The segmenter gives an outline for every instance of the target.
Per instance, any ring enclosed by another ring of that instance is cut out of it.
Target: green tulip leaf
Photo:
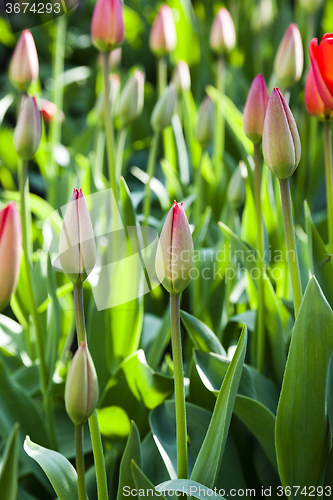
[[[18,473],[19,451],[19,424],[16,422],[8,438],[2,458],[2,461],[0,475],[0,492],[5,495],[5,500],[16,500],[18,491]]]
[[[156,486],[156,490],[160,492],[169,491],[179,491],[185,493],[190,496],[196,498],[200,500],[205,500],[208,498],[218,498],[223,500],[225,499],[213,490],[209,488],[204,485],[192,480],[184,479],[175,479],[173,480],[167,481]]]
[[[120,466],[119,479],[119,483],[117,495],[117,500],[122,500],[126,498],[125,487],[129,487],[131,489],[135,489],[135,484],[131,470],[131,462],[134,460],[138,465],[138,467],[142,468],[142,461],[141,444],[139,432],[135,423],[132,420],[130,432],[124,453],[121,462]]]
[[[133,459],[131,462],[131,469],[133,478],[136,488],[138,492],[138,497],[139,499],[143,498],[144,499],[148,496],[151,498],[161,499],[162,500],[166,500],[164,496],[156,493],[156,489],[154,486],[145,475],[135,462]],[[141,490],[142,496],[140,493]]]
[[[190,314],[184,311],[180,312],[181,319],[195,347],[195,348],[208,352],[212,352],[223,355],[227,355],[221,343],[212,330],[202,322]]]

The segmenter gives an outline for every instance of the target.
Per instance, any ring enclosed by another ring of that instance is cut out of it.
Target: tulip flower
[[[325,105],[321,98],[316,85],[313,72],[312,65],[310,65],[306,81],[305,88],[304,99],[306,108],[309,114],[321,120],[332,120],[333,116],[333,111],[329,110]]]
[[[91,25],[91,36],[93,45],[101,52],[111,51],[123,42],[124,38],[124,25],[122,1],[120,0],[97,0],[93,13]]]
[[[38,77],[39,69],[38,57],[34,40],[32,35],[29,30],[24,30],[19,39],[16,46],[10,63],[9,74],[11,81],[15,88],[21,91],[26,91],[32,82],[36,81]]]
[[[309,50],[310,57],[315,80],[319,94],[325,105],[328,109],[333,110],[333,73],[331,68],[333,55],[333,34],[325,34],[318,46],[318,39],[312,39],[310,43]]]
[[[171,83],[170,85],[165,88],[162,94],[158,100],[153,110],[151,118],[151,123],[152,127],[155,132],[160,132],[167,126],[171,123],[171,119],[174,113],[175,104],[176,100],[176,90],[175,85]]]
[[[215,116],[215,108],[213,103],[210,97],[206,96],[200,106],[198,111],[198,115],[195,130],[195,134],[198,141],[203,148],[207,147],[212,141],[214,136]]]
[[[193,242],[189,225],[182,203],[174,203],[167,216],[161,233],[156,256],[156,269],[157,277],[168,292],[178,294],[182,292],[191,280],[191,271],[193,267]]]
[[[228,188],[227,197],[229,202],[234,209],[237,210],[244,204],[245,198],[245,184],[241,169],[241,167],[237,167],[233,173],[229,183]]]
[[[178,93],[183,92],[190,90],[191,84],[191,80],[189,68],[186,62],[182,60],[177,63],[173,75],[172,80],[176,87],[176,89]]]
[[[269,95],[265,81],[262,75],[260,74],[254,78],[249,91],[243,113],[243,128],[244,132],[253,143],[258,143],[261,141],[262,137],[264,122]]]
[[[96,247],[93,228],[86,202],[81,190],[75,189],[67,208],[60,236],[59,247],[59,256],[61,265],[64,272],[73,283],[81,283],[86,279],[94,267],[96,262]]]
[[[151,51],[158,57],[162,57],[171,52],[175,49],[177,41],[176,29],[172,12],[171,8],[167,5],[162,5],[155,19],[151,29],[149,42]]]
[[[219,9],[213,22],[210,34],[210,46],[212,50],[217,54],[222,54],[226,52],[231,51],[235,46],[236,39],[235,32],[234,24],[231,16],[229,12],[226,8],[223,7]]]
[[[284,98],[279,89],[275,88],[270,97],[267,107],[263,133],[263,153],[266,163],[276,177],[280,179],[285,179],[291,176],[297,168],[301,155],[301,145],[297,127],[293,116]]]
[[[136,70],[133,76],[127,82],[121,94],[119,106],[119,117],[123,125],[127,125],[132,122],[135,118],[141,114],[143,108],[144,100],[144,73]]]
[[[15,203],[11,202],[0,211],[0,281],[1,285],[0,290],[0,310],[2,310],[7,304],[16,288],[20,270],[21,258],[21,242],[22,238],[20,217]]]
[[[277,52],[274,64],[274,71],[278,79],[280,86],[286,89],[290,88],[299,81],[302,75],[304,59],[302,40],[299,30],[296,24],[290,24],[281,41]]]
[[[14,146],[18,154],[22,160],[29,160],[34,155],[38,148],[40,143],[42,131],[42,127],[41,114],[38,108],[35,97],[31,97],[27,95],[24,100],[19,115],[16,127],[14,133]]]
[[[99,394],[99,389],[97,375],[93,361],[88,349],[86,342],[81,343],[74,356],[68,372],[65,388],[65,405],[67,413],[73,422],[77,425],[83,424],[95,410],[98,402]]]

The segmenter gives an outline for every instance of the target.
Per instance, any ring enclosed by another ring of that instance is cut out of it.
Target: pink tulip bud
[[[245,133],[253,143],[257,143],[261,142],[267,105],[269,99],[269,95],[265,81],[262,75],[260,74],[254,78],[249,91],[244,109],[243,118],[243,129]]]
[[[131,78],[127,82],[121,94],[119,106],[119,117],[123,125],[127,125],[133,121],[137,117],[141,114],[143,108],[144,100],[144,73],[140,71],[136,70]]]
[[[182,60],[177,63],[173,75],[172,80],[176,87],[177,92],[179,93],[189,91],[191,86],[191,80],[189,68],[186,62]]]
[[[39,111],[35,97],[31,97],[27,95],[22,104],[14,134],[14,146],[18,154],[22,160],[29,160],[37,151],[40,143],[42,132],[42,125],[41,112]]]
[[[301,155],[301,145],[297,127],[293,116],[284,98],[279,89],[275,88],[272,93],[268,102],[263,132],[263,137],[262,141],[264,158],[267,165],[278,179],[285,179],[291,176],[297,168]]]
[[[0,310],[2,310],[7,304],[16,288],[20,270],[21,258],[21,240],[22,238],[20,217],[15,203],[11,202],[0,211],[0,281],[1,285],[0,290]]]
[[[123,9],[121,0],[97,0],[93,13],[91,25],[91,34],[93,45],[101,52],[111,51],[123,42],[124,38],[124,28]]]
[[[214,136],[215,120],[215,108],[214,104],[209,96],[206,96],[199,107],[197,120],[195,130],[195,135],[198,141],[203,148],[207,147],[212,141]]]
[[[183,291],[191,280],[191,273],[193,266],[193,242],[189,225],[182,203],[174,203],[167,216],[161,233],[156,256],[156,273],[159,280],[169,293],[179,293]]]
[[[151,29],[149,42],[151,51],[157,56],[160,57],[165,55],[171,52],[175,49],[177,41],[176,29],[173,16],[172,11],[170,7],[166,5],[162,5],[155,19]]]
[[[327,108],[322,100],[318,91],[313,72],[312,65],[310,65],[306,81],[305,87],[305,91],[304,95],[305,105],[308,112],[310,114],[321,120],[333,120],[333,111]]]
[[[68,372],[65,388],[65,404],[66,410],[73,423],[77,425],[83,424],[95,410],[98,402],[99,394],[99,389],[97,375],[93,361],[85,341],[81,343],[74,356]]]
[[[282,88],[289,89],[296,83],[299,81],[302,75],[304,58],[302,40],[299,30],[296,24],[290,24],[281,41],[277,52],[274,64],[274,71]]]
[[[32,82],[36,81],[38,77],[39,69],[38,57],[34,40],[32,35],[29,30],[24,30],[19,39],[16,46],[10,63],[9,74],[11,81],[15,88],[22,91],[26,91]]]
[[[231,16],[229,12],[226,8],[222,7],[217,13],[213,22],[210,34],[210,46],[213,51],[218,54],[223,54],[230,51],[235,47],[236,39],[234,24]]]
[[[59,256],[62,269],[73,283],[82,282],[86,279],[94,267],[96,262],[96,247],[94,233],[87,205],[81,190],[74,189],[74,192],[68,205],[61,230],[59,245]]]

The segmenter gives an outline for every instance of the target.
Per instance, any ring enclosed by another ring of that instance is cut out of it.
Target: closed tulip
[[[265,81],[262,75],[260,74],[254,78],[249,91],[244,109],[243,118],[243,129],[245,133],[253,143],[257,143],[261,142],[267,105],[269,99],[269,95]]]
[[[35,97],[30,97],[28,94],[25,98],[22,104],[14,134],[14,146],[18,154],[22,160],[29,160],[37,151],[40,143],[42,132],[42,124],[41,113],[39,110]]]
[[[235,46],[236,40],[234,24],[231,16],[229,12],[225,7],[220,8],[215,17],[212,26],[210,34],[210,46],[213,51],[218,54],[223,54],[232,50]]]
[[[16,46],[10,63],[9,72],[9,76],[13,85],[20,91],[26,91],[32,82],[37,80],[39,72],[39,68],[38,57],[34,40],[30,30],[24,30],[19,39]]]
[[[122,43],[124,39],[124,23],[122,1],[120,0],[97,0],[93,13],[91,25],[91,34],[93,45],[101,52],[111,51]]]
[[[20,217],[15,203],[11,202],[0,211],[0,310],[2,310],[7,304],[16,288],[20,270],[21,256],[21,242],[22,238]]]
[[[244,204],[245,198],[245,182],[242,173],[241,167],[239,166],[234,171],[229,183],[228,188],[227,194],[228,200],[232,207],[236,210],[240,208]]]
[[[198,141],[203,148],[207,147],[212,141],[214,136],[215,120],[215,108],[214,104],[209,96],[206,96],[199,107],[197,120],[195,128],[195,135]]]
[[[176,89],[178,93],[183,92],[190,90],[191,84],[191,80],[189,68],[186,62],[182,60],[177,63],[177,64],[174,71],[172,80],[176,87]]]
[[[276,56],[274,64],[274,71],[278,79],[280,86],[286,89],[290,88],[299,81],[302,75],[304,59],[302,40],[299,30],[296,24],[290,24],[281,41]]]
[[[119,117],[123,125],[127,125],[133,121],[137,117],[141,114],[143,108],[144,100],[144,73],[140,71],[135,71],[133,76],[127,82],[121,94],[119,106]]]
[[[59,256],[62,269],[73,283],[79,283],[84,281],[88,276],[94,267],[96,262],[96,247],[93,228],[86,202],[81,190],[74,189],[74,192],[68,205],[61,230],[59,245]]]
[[[270,168],[274,175],[280,179],[285,179],[291,176],[296,169],[299,163],[301,155],[301,145],[298,130],[293,116],[281,92],[276,87],[271,94],[267,107],[263,132],[263,153],[266,164]]]
[[[175,24],[171,8],[167,5],[162,5],[155,19],[151,29],[149,43],[151,51],[158,57],[161,57],[173,51],[176,47],[177,39]]]
[[[99,389],[97,375],[93,361],[85,341],[81,343],[74,356],[69,369],[66,381],[65,390],[65,404],[66,410],[73,423],[77,425],[83,424],[95,410],[98,402],[99,394]]]
[[[182,203],[177,203],[175,201],[168,214],[161,233],[156,256],[156,272],[158,278],[166,290],[170,293],[179,293],[183,291],[191,280],[191,273],[193,266],[193,242],[189,225]]]
[[[328,33],[323,36],[319,46],[318,43],[318,39],[312,39],[310,43],[309,50],[315,82],[320,96],[327,108],[333,111],[333,74],[332,70],[333,50],[333,34],[328,34]]]
[[[319,94],[315,80],[313,72],[312,65],[310,65],[306,81],[304,95],[305,105],[308,112],[310,114],[321,120],[331,120],[333,117],[333,111],[329,110],[325,105]]]
[[[152,127],[155,132],[160,132],[167,126],[171,123],[171,119],[174,113],[175,106],[176,100],[176,89],[174,84],[169,84],[164,90],[157,102],[153,110],[151,118],[151,123]]]

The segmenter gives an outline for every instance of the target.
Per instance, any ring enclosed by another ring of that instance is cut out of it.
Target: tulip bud
[[[174,71],[173,75],[172,80],[176,87],[177,92],[179,93],[189,91],[191,86],[191,80],[189,68],[186,62],[181,60],[177,64]]]
[[[151,29],[149,42],[151,51],[158,57],[164,56],[168,53],[172,52],[176,48],[177,39],[176,30],[174,20],[171,8],[167,5],[162,5],[155,19]]]
[[[249,91],[244,109],[243,118],[243,128],[244,132],[254,144],[261,142],[267,104],[269,99],[269,95],[265,81],[262,75],[260,74],[254,78]]]
[[[11,202],[0,211],[0,284],[0,310],[2,310],[7,304],[16,288],[20,270],[21,258],[21,240],[22,238],[20,217],[15,203]]]
[[[74,356],[68,372],[65,388],[65,404],[66,410],[73,423],[77,425],[83,424],[95,410],[98,402],[99,394],[98,379],[93,361],[85,341],[81,343]]]
[[[101,52],[111,51],[123,42],[124,38],[124,28],[123,9],[121,0],[97,0],[94,8],[91,25],[91,36],[93,45]]]
[[[274,64],[274,71],[278,79],[280,86],[286,89],[290,88],[299,81],[302,75],[304,58],[302,40],[299,30],[296,24],[290,24],[281,41],[277,52]]]
[[[313,72],[312,65],[310,65],[306,81],[305,87],[305,91],[304,95],[305,105],[308,112],[310,114],[321,120],[332,120],[333,116],[333,111],[329,110],[325,105],[321,98],[316,85]]]
[[[29,30],[24,30],[19,39],[16,46],[10,63],[9,72],[9,76],[14,87],[21,91],[26,91],[32,82],[37,81],[39,70],[39,66],[37,53],[35,43],[32,35]]]
[[[40,143],[42,131],[42,125],[41,114],[38,108],[35,97],[31,97],[27,95],[22,104],[14,134],[14,146],[18,154],[22,160],[29,160],[36,152]]]
[[[64,120],[64,114],[62,111],[58,112],[58,109],[55,103],[52,102],[44,99],[39,99],[38,101],[38,105],[45,123],[49,123],[52,122],[57,116],[57,119],[61,124]]]
[[[227,194],[228,200],[232,207],[236,210],[240,208],[244,204],[245,198],[245,184],[241,169],[240,167],[237,167],[234,172],[231,178],[228,186],[228,190]]]
[[[231,16],[229,12],[226,8],[222,7],[217,13],[213,22],[210,34],[210,46],[212,51],[218,54],[223,54],[232,50],[235,46],[236,40],[234,24]]]
[[[251,22],[252,28],[255,33],[259,33],[268,26],[272,24],[274,17],[274,8],[272,0],[259,0],[259,2],[254,6],[251,18]]]
[[[162,94],[159,98],[153,110],[151,118],[151,126],[155,132],[160,132],[167,126],[171,123],[171,119],[174,113],[175,104],[176,98],[176,90],[175,85],[171,83],[164,90]]]
[[[215,108],[214,104],[209,96],[206,96],[199,107],[197,120],[195,130],[195,134],[198,141],[203,148],[207,147],[212,141],[214,136],[215,114]]]
[[[333,55],[333,34],[328,33],[323,36],[319,46],[318,43],[318,39],[312,39],[309,48],[309,52],[316,85],[321,98],[328,109],[333,110],[333,80],[331,67]]]
[[[293,116],[281,92],[276,87],[273,91],[268,102],[263,132],[263,155],[266,163],[276,177],[280,179],[285,179],[291,176],[297,168],[301,155],[301,145],[297,127]]]
[[[183,207],[183,203],[177,203],[175,201],[168,214],[161,232],[160,239],[158,245],[155,264],[157,277],[166,290],[170,293],[179,293],[183,291],[191,280],[191,273],[193,266],[193,242],[188,221]]]
[[[140,71],[135,71],[134,76],[129,79],[126,84],[121,94],[119,108],[119,117],[123,125],[127,125],[132,122],[135,118],[141,114],[143,108],[144,98],[144,73]]]
[[[59,245],[59,256],[62,269],[73,283],[82,282],[86,279],[94,267],[96,262],[96,247],[93,228],[86,202],[81,190],[74,189],[74,192],[68,205],[61,230]]]

